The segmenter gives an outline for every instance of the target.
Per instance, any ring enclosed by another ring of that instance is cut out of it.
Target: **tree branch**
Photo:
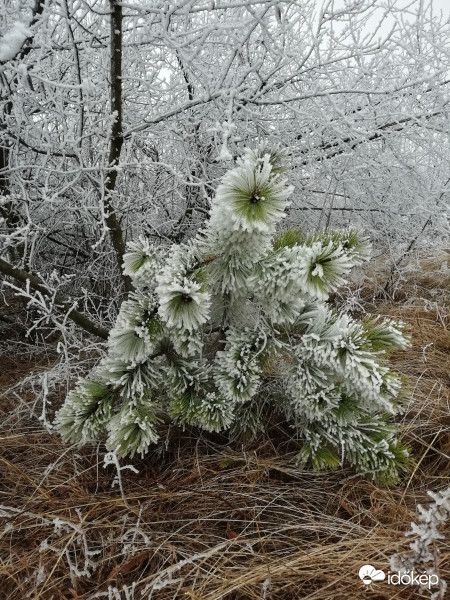
[[[433,117],[444,115],[444,110],[438,110],[429,114],[408,116],[398,120],[386,123],[378,127],[378,130],[372,134],[357,140],[351,137],[347,137],[342,139],[321,144],[318,146],[299,151],[299,155],[304,155],[316,150],[325,151],[325,155],[321,154],[312,158],[316,162],[326,159],[330,159],[347,151],[355,149],[359,145],[384,138],[384,131],[388,132],[393,131],[400,132],[404,129],[406,124],[411,122],[416,123],[421,119],[429,120]],[[306,159],[294,165],[294,168],[309,164],[309,159]],[[296,139],[300,139],[299,135]]]
[[[0,258],[0,273],[12,278],[22,283],[29,283],[30,287],[34,290],[38,291],[45,296],[54,298],[55,304],[62,308],[67,314],[68,318],[84,330],[105,340],[108,338],[109,331],[105,328],[98,325],[93,322],[82,313],[73,308],[72,303],[66,300],[58,294],[55,294],[43,284],[37,276],[32,274],[25,270],[15,267],[6,261]]]

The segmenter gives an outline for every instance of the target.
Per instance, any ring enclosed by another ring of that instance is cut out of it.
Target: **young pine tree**
[[[123,456],[146,453],[158,440],[158,425],[169,418],[182,426],[193,425],[209,431],[228,431],[232,437],[257,434],[271,410],[282,414],[303,442],[298,457],[298,466],[312,465],[315,469],[334,468],[346,461],[362,473],[391,483],[408,463],[408,452],[398,441],[392,417],[397,412],[401,381],[387,366],[388,352],[408,346],[400,324],[376,319],[359,322],[327,306],[328,295],[344,283],[351,268],[369,258],[369,241],[352,228],[305,237],[296,230],[275,235],[277,225],[284,216],[292,190],[284,178],[283,153],[262,148],[255,152],[248,150],[235,168],[224,176],[212,204],[209,221],[191,242],[167,250],[154,246],[143,238],[129,244],[123,271],[132,278],[135,290],[123,304],[109,337],[109,353],[68,396],[55,422],[64,440],[82,444],[106,435],[106,446]]]

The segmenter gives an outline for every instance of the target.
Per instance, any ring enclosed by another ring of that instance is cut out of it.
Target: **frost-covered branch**
[[[39,277],[23,269],[15,267],[0,257],[0,272],[5,275],[25,284],[29,283],[30,287],[47,297],[52,297],[56,306],[67,313],[67,317],[84,330],[103,339],[107,339],[108,335],[108,330],[94,323],[82,313],[75,309],[72,304],[63,298],[58,294],[56,295],[43,284]]]
[[[447,587],[447,582],[440,578],[438,565],[439,559],[439,551],[436,543],[446,537],[438,530],[450,519],[450,487],[437,493],[429,491],[429,495],[433,501],[428,508],[418,505],[417,509],[419,518],[417,523],[411,523],[411,530],[404,535],[416,538],[409,544],[412,554],[396,554],[391,557],[391,569],[403,573],[407,572],[427,575],[427,582],[432,577],[439,590],[431,594],[431,600],[444,600]],[[421,591],[431,589],[424,586]]]
[[[20,52],[25,41],[32,37],[32,31],[24,24],[18,21],[13,24],[11,29],[0,39],[0,65],[14,59]]]

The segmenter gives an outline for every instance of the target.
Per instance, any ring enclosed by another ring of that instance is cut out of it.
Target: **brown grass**
[[[103,468],[102,451],[94,447],[79,450],[62,446],[58,436],[47,433],[34,416],[27,417],[24,407],[33,404],[33,393],[18,385],[31,366],[9,364],[1,382],[5,391],[0,397],[3,425],[0,431],[0,515],[4,526],[0,534],[0,599],[86,600],[101,597],[117,600],[190,598],[196,600],[306,599],[310,600],[409,599],[422,597],[414,586],[389,586],[385,581],[365,587],[356,574],[365,562],[387,571],[393,552],[407,552],[410,539],[403,536],[415,518],[416,504],[430,501],[425,490],[438,490],[450,486],[450,407],[448,298],[438,297],[435,305],[403,300],[369,302],[377,290],[365,287],[365,310],[406,321],[412,334],[413,347],[392,357],[396,369],[408,377],[408,410],[399,420],[402,438],[411,445],[417,466],[398,485],[387,490],[353,475],[352,470],[318,474],[293,469],[287,446],[262,439],[247,447],[230,446],[219,436],[203,436],[197,439],[185,432],[172,435],[166,449],[143,461],[132,461],[138,472],[122,470],[123,490],[111,486],[116,473],[114,467]],[[450,544],[447,538],[439,543],[439,575],[450,582]],[[442,278],[429,270],[426,275],[428,293],[442,285]],[[403,288],[413,285],[416,291],[418,275]],[[70,563],[78,568],[79,574],[70,573]],[[443,530],[449,536],[450,523]]]

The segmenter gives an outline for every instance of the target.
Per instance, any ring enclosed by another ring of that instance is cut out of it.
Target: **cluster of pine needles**
[[[316,600],[403,599],[429,597],[411,585],[388,585],[386,581],[365,586],[358,576],[359,568],[366,563],[388,572],[390,556],[409,552],[411,538],[404,537],[416,517],[416,505],[431,502],[426,490],[442,490],[450,485],[450,392],[449,278],[427,262],[404,276],[393,299],[387,297],[374,278],[351,291],[357,299],[353,308],[402,320],[408,324],[414,346],[393,356],[394,368],[408,378],[407,409],[398,420],[401,439],[409,445],[416,464],[397,486],[384,489],[344,468],[331,474],[296,470],[291,463],[296,451],[282,423],[272,422],[270,434],[247,444],[230,444],[221,435],[199,435],[198,431],[169,430],[157,451],[149,457],[122,462],[122,470],[104,463],[104,448],[95,446],[82,449],[64,446],[39,417],[32,386],[24,384],[33,372],[44,373],[56,359],[52,356],[26,361],[15,356],[2,357],[4,368],[0,380],[0,600],[91,600],[98,598],[121,600],[190,598],[194,600]],[[450,583],[450,522],[441,531],[446,537],[434,548],[439,576]],[[63,401],[64,385],[48,394],[55,410]]]

